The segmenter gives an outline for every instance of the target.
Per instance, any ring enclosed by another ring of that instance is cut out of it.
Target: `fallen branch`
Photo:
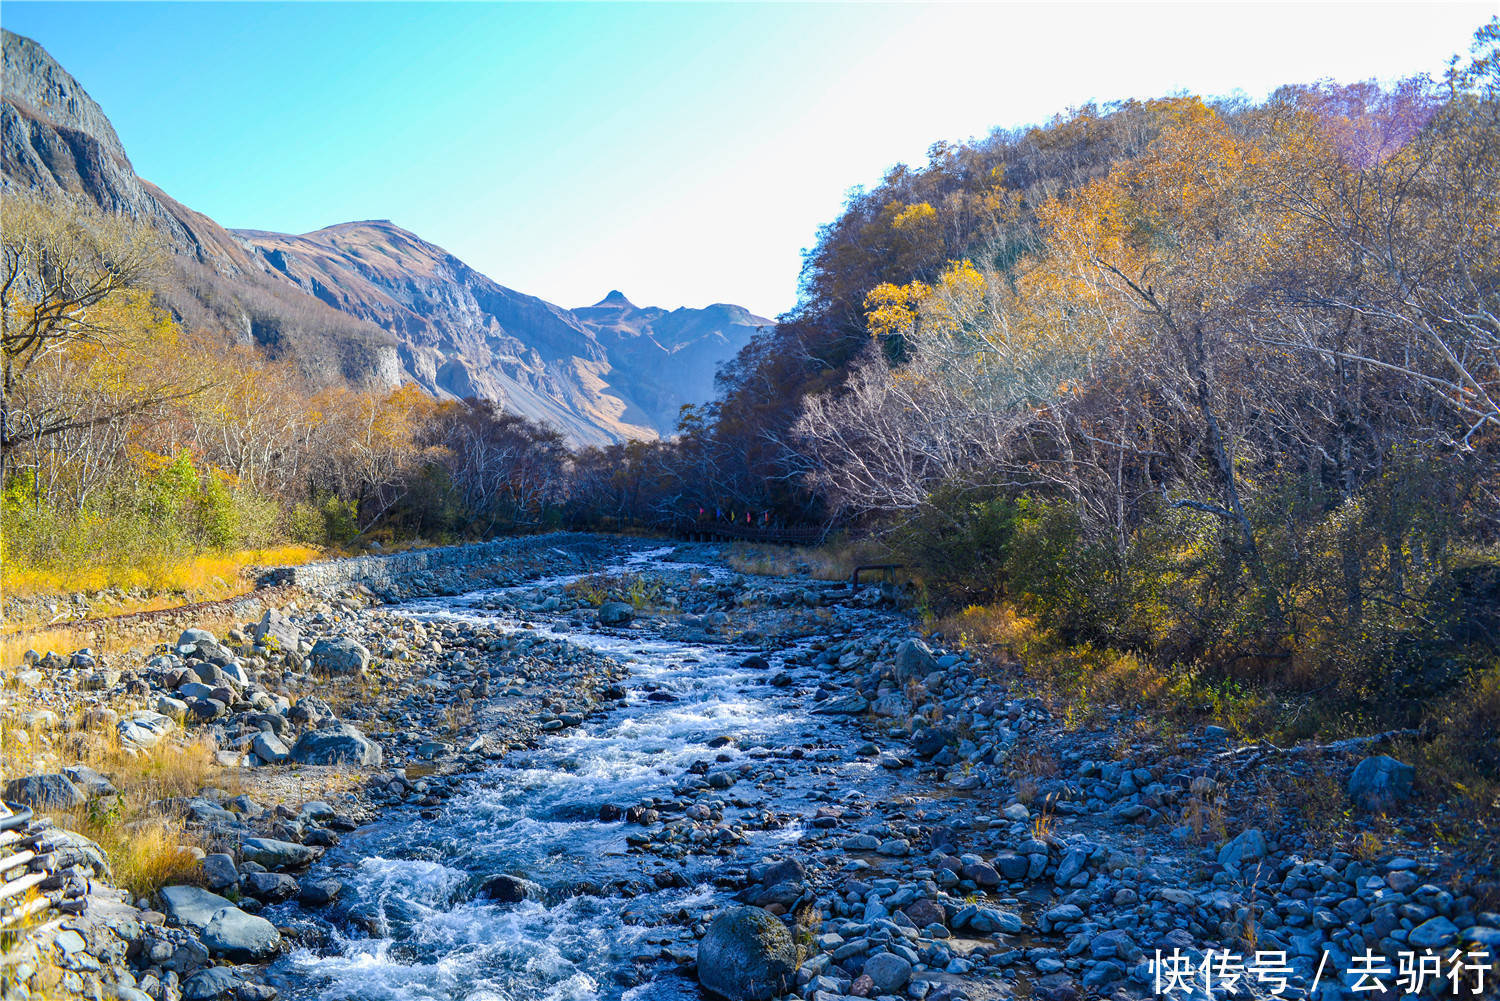
[[[1372,735],[1348,738],[1323,744],[1302,744],[1284,748],[1265,740],[1216,754],[1216,760],[1235,759],[1259,754],[1264,755],[1304,756],[1328,754],[1339,754],[1362,750],[1400,738],[1422,736],[1422,730],[1409,728],[1387,731]]]

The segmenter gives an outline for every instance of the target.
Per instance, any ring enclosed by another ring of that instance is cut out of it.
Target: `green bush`
[[[900,560],[928,585],[931,595],[940,604],[961,606],[993,600],[1003,589],[1005,563],[1015,528],[1018,505],[1004,496],[976,497],[972,491],[950,488],[934,492],[928,506],[916,513],[894,532],[893,546]]]
[[[298,502],[287,514],[287,531],[294,541],[309,545],[325,545],[344,546],[353,542],[360,535],[357,520],[357,502],[329,494],[315,501]]]

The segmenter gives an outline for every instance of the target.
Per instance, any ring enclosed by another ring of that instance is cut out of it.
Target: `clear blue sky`
[[[1038,121],[1079,102],[1185,91],[1260,96],[1284,82],[1386,78],[1441,69],[1497,4],[898,6],[894,5],[32,3],[7,0],[0,13],[4,26],[40,41],[105,108],[140,174],[226,226],[301,232],[352,219],[389,218],[449,250],[502,283],[571,307],[592,302],[617,287],[638,303],[676,306],[730,300],[769,316],[793,304],[801,253],[855,184],[873,184],[896,162],[921,162],[930,143]]]

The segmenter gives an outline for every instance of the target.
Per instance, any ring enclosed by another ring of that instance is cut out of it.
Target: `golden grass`
[[[203,848],[200,838],[185,829],[183,816],[161,808],[160,802],[197,796],[206,786],[236,786],[236,774],[217,767],[211,746],[204,742],[178,743],[168,739],[147,750],[122,746],[113,719],[79,710],[50,731],[33,726],[24,730],[16,722],[20,714],[44,704],[40,693],[17,693],[0,716],[0,765],[6,776],[57,771],[66,766],[85,765],[105,774],[119,791],[114,796],[96,798],[76,809],[39,811],[61,827],[78,832],[99,844],[109,859],[116,884],[144,896],[168,882],[191,879],[198,866],[192,848]],[[123,701],[113,708],[123,713],[134,707]]]
[[[152,596],[142,600],[120,602],[108,610],[95,609],[95,614],[115,614],[169,607],[185,600],[198,601],[235,596],[248,590],[251,584],[243,574],[248,568],[303,564],[322,557],[321,551],[305,545],[285,545],[268,548],[243,550],[231,553],[207,553],[172,562],[159,563],[147,561],[134,565],[113,564],[63,568],[26,566],[8,560],[4,568],[3,597],[32,598],[80,592],[91,593],[113,588],[149,590]]]
[[[164,625],[161,635],[153,639],[121,629],[109,623],[71,625],[65,623],[35,631],[25,630],[0,637],[0,669],[19,667],[28,648],[44,654],[52,650],[65,657],[75,650],[88,647],[98,654],[119,654],[149,650],[158,642],[175,641],[177,631]],[[193,615],[191,624],[221,636],[230,629],[242,627],[241,617],[226,611],[212,611]]]
[[[110,861],[113,883],[137,898],[151,895],[164,886],[197,881],[200,872],[199,857],[192,849],[207,850],[196,835],[185,829],[182,818],[156,816],[124,821],[109,812],[109,806],[95,803],[93,816],[87,809],[49,814],[56,824],[83,835],[98,844]]]
[[[1164,667],[1134,653],[1081,643],[1067,643],[1007,602],[972,606],[934,621],[931,626],[953,645],[976,652],[992,671],[1019,663],[1017,680],[1023,680],[1048,706],[1068,729],[1094,725],[1108,717],[1113,707],[1132,706],[1149,710],[1156,728],[1170,728],[1182,723],[1215,722],[1245,736],[1258,736],[1270,729],[1273,703],[1267,694],[1225,684],[1209,685],[1188,669]]]
[[[120,791],[114,796],[94,799],[81,808],[46,812],[53,821],[96,842],[110,860],[114,883],[137,896],[147,896],[166,884],[196,879],[198,864],[194,849],[207,850],[202,838],[185,828],[184,816],[155,806],[160,801],[196,796],[206,786],[223,784],[232,774],[216,766],[208,743],[176,744],[166,740],[149,750],[134,752],[120,746],[116,731],[112,728],[85,733],[75,744],[76,763],[86,764],[107,775]]]

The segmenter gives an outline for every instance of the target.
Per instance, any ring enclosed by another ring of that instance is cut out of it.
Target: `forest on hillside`
[[[823,228],[804,263],[800,304],[721,372],[719,401],[684,411],[676,438],[569,452],[558,433],[478,401],[437,402],[411,386],[385,395],[307,386],[287,363],[201,333],[160,307],[163,284],[176,280],[147,231],[76,205],[4,195],[3,567],[11,593],[146,582],[184,554],[259,549],[290,541],[322,546],[453,540],[556,526],[669,530],[727,513],[864,540],[903,562],[933,620],[983,641],[1055,650],[1055,684],[1156,696],[1232,717],[1246,733],[1412,729],[1446,720],[1445,742],[1478,741],[1455,783],[1500,779],[1500,312],[1500,22],[1490,22],[1444,80],[1286,86],[1261,103],[1180,96],[1074,109],[1044,124],[932,148],[925,167],[897,167]]]

